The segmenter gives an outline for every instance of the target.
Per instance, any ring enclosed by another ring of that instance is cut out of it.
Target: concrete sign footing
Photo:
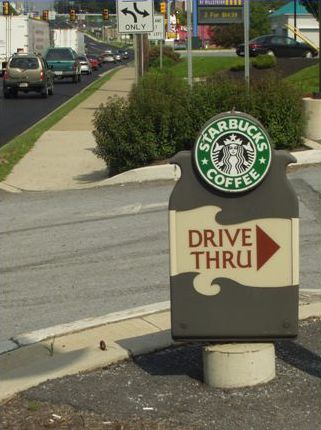
[[[251,386],[268,382],[275,377],[275,351],[273,343],[239,343],[235,344],[222,344],[210,345],[203,348],[203,363],[204,383],[212,387],[219,388],[237,388]]]
[[[321,120],[320,122],[321,114],[321,99],[315,99],[306,97],[308,98],[303,98],[305,114],[307,118],[306,137],[312,140],[321,140]]]

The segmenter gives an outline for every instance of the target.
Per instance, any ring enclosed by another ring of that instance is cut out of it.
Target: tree
[[[115,13],[116,9],[116,5],[115,0],[75,0],[72,2],[68,0],[56,0],[55,5],[55,10],[59,13],[67,13],[72,4],[78,13],[79,9],[80,10],[93,13],[99,13],[105,8],[109,9],[110,13]]]
[[[300,0],[301,4],[303,4],[310,13],[318,20],[319,20],[319,1],[321,0]]]

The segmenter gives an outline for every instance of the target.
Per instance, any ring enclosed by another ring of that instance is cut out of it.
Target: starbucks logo
[[[206,124],[195,144],[194,151],[195,164],[198,172],[203,179],[213,187],[222,191],[231,192],[240,192],[248,190],[256,186],[261,182],[268,171],[270,166],[272,152],[270,143],[266,132],[260,124],[253,118],[247,115],[239,113],[235,114],[226,113],[213,118],[210,122]]]

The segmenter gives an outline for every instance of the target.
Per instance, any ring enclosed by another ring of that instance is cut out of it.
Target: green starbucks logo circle
[[[200,134],[196,142],[194,149],[194,157],[197,170],[201,177],[210,185],[219,190],[227,192],[242,192],[255,187],[261,182],[269,170],[271,162],[272,151],[268,136],[261,124],[253,118],[245,114],[239,113],[228,113],[219,115],[208,122]]]

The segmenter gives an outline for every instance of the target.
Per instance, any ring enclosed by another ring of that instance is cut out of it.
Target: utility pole
[[[297,40],[297,35],[296,31],[297,25],[297,0],[294,0],[294,24],[295,30],[294,35],[294,39]]]
[[[245,70],[245,82],[248,90],[249,92],[250,84],[250,70],[249,49],[249,37],[250,15],[250,0],[245,0],[243,8],[244,8],[244,48]]]
[[[192,59],[192,21],[191,4],[192,0],[186,0],[187,6],[187,40],[188,44],[187,49],[188,71],[188,83],[191,88],[192,88],[193,84],[193,80]]]

